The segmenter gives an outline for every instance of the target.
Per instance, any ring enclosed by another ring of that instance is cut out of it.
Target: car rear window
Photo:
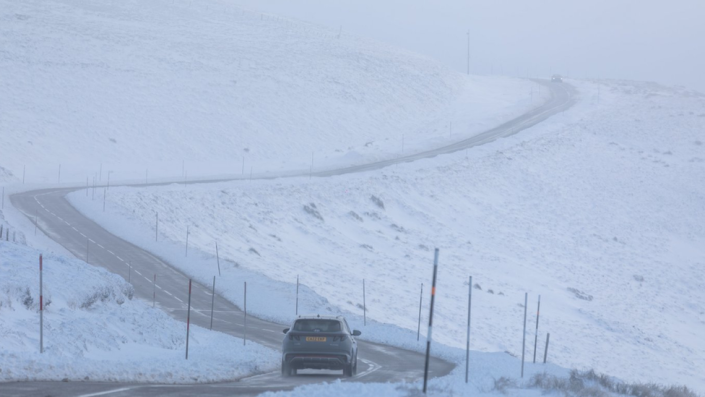
[[[295,331],[312,332],[341,332],[341,327],[340,322],[336,320],[314,319],[303,319],[295,321],[294,329]]]

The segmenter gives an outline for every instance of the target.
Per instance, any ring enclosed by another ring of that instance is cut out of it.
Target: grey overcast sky
[[[308,21],[364,36],[430,56],[459,71],[466,71],[467,31],[470,31],[471,73],[484,74],[493,73],[517,76],[548,76],[554,72],[574,77],[618,78],[653,81],[671,85],[682,85],[705,93],[705,0],[434,0],[233,0],[238,4],[251,9]]]

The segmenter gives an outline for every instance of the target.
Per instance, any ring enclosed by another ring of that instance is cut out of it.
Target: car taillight
[[[346,336],[334,336],[333,341],[336,342],[341,342],[345,340],[346,338]]]
[[[300,341],[300,337],[297,335],[289,335],[289,339],[293,341],[293,340]]]

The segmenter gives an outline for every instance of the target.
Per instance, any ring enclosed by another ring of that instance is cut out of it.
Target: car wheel
[[[283,377],[288,377],[295,373],[296,370],[294,369],[289,365],[285,363],[282,363],[281,369],[281,373]]]
[[[351,362],[350,364],[345,366],[343,370],[343,375],[346,377],[352,377],[353,375],[353,365]]]

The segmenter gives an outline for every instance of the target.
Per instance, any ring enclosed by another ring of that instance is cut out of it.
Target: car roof
[[[303,319],[320,319],[333,320],[337,320],[341,321],[344,319],[343,316],[331,316],[311,315],[299,315],[296,320]]]

